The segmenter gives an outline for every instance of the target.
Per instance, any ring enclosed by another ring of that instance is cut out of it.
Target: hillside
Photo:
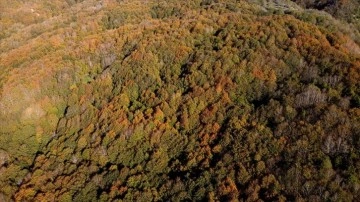
[[[0,201],[249,201],[356,201],[360,196],[360,40],[358,17],[346,18],[341,15],[346,7],[315,6],[305,2],[281,0],[268,1],[202,0],[104,0],[100,1],[90,0],[43,1],[39,0],[0,0]],[[355,15],[360,11],[350,10]]]

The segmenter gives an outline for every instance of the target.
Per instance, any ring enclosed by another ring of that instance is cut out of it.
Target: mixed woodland
[[[247,0],[70,0],[63,1],[20,0],[0,0],[0,201],[270,201],[357,201],[360,197],[360,13],[359,2],[354,0],[329,1]]]

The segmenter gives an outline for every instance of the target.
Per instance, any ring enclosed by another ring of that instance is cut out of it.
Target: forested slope
[[[124,0],[44,1],[38,0],[22,1],[0,0],[0,201],[203,201],[356,201],[360,196],[360,36],[355,24],[338,19],[325,12],[305,9],[290,1],[173,0],[167,1]]]

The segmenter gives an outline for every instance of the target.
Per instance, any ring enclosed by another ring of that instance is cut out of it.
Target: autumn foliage
[[[304,9],[290,1],[261,2],[220,0],[146,1],[95,0],[31,1],[1,1],[0,7],[0,201],[267,201],[356,201],[360,196],[360,62],[359,31],[344,22],[340,27],[338,20],[322,12]],[[6,2],[11,6],[3,7]]]

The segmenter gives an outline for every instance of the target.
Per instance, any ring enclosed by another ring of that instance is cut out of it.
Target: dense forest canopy
[[[0,0],[0,201],[251,201],[357,201],[360,196],[360,17],[359,1],[354,0],[343,1],[229,0],[68,0],[64,1],[20,0]]]

